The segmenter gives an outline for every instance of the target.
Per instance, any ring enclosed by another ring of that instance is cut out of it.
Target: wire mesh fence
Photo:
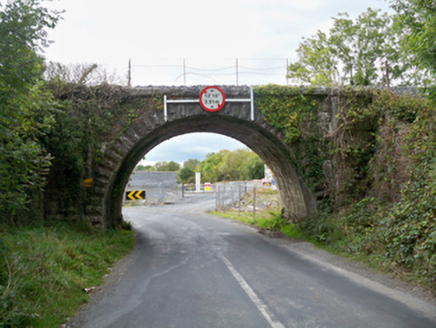
[[[215,207],[216,211],[224,212],[229,211],[236,211],[240,214],[249,212],[252,217],[255,218],[256,214],[267,207],[276,207],[280,206],[279,196],[274,186],[265,186],[261,180],[254,180],[252,181],[226,182],[211,184],[203,184],[199,185],[193,184],[186,184],[182,185],[182,197],[189,194],[209,193],[215,195]],[[267,193],[273,196],[271,197],[265,197]]]
[[[257,213],[266,206],[263,201],[261,202],[258,196],[260,194],[264,194],[265,190],[270,190],[270,188],[266,188],[263,186],[261,181],[251,181],[249,182],[243,182],[225,185],[218,185],[216,188],[215,199],[217,211],[222,211],[224,212],[229,210],[236,211],[240,214],[243,212],[250,212],[255,220]]]

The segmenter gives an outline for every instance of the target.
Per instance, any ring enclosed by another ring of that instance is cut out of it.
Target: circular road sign
[[[225,101],[225,95],[223,91],[219,88],[215,86],[210,86],[205,88],[201,91],[199,98],[200,102],[200,104],[203,109],[210,112],[214,112],[218,111],[224,107]]]

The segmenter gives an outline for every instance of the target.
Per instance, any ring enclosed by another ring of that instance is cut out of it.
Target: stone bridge
[[[145,105],[152,97],[167,100],[158,110],[139,110],[134,119],[124,118],[124,124],[113,138],[104,142],[101,146],[103,157],[94,169],[96,176],[90,194],[90,199],[86,207],[86,217],[94,225],[105,229],[115,225],[122,217],[121,210],[124,189],[135,166],[150,150],[166,140],[183,134],[195,132],[209,132],[224,135],[238,140],[254,151],[273,172],[287,216],[295,218],[303,218],[316,210],[316,196],[305,185],[291,161],[292,149],[284,140],[284,136],[267,124],[255,101],[256,95],[249,86],[220,86],[226,98],[223,108],[218,111],[207,111],[199,104],[199,96],[206,87],[196,86],[194,87],[146,87],[126,89],[129,99],[140,99]],[[331,95],[331,90],[315,89],[309,92],[317,95],[318,109],[318,128],[327,133],[334,128],[335,97]]]

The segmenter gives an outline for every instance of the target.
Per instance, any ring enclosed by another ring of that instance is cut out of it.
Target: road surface
[[[125,218],[133,224],[136,233],[137,243],[134,250],[114,271],[107,284],[95,291],[89,304],[69,323],[68,327],[224,327],[393,327],[436,327],[436,307],[432,303],[390,287],[334,264],[329,255],[319,256],[320,252],[304,243],[264,236],[251,227],[235,222],[206,214],[202,210],[214,207],[214,198],[208,195],[192,195],[174,204],[150,207],[128,207],[123,210]]]

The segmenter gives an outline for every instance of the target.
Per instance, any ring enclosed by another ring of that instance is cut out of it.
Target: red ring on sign
[[[209,112],[216,112],[220,110],[224,107],[226,98],[224,92],[218,87],[214,86],[210,86],[205,88],[201,91],[199,98],[200,104],[204,110],[205,110]],[[214,90],[220,93],[222,98],[222,102],[216,106],[218,107],[216,108],[209,108],[211,107],[207,105],[209,104],[205,104],[203,99],[203,95],[210,92],[211,88],[213,93]]]

